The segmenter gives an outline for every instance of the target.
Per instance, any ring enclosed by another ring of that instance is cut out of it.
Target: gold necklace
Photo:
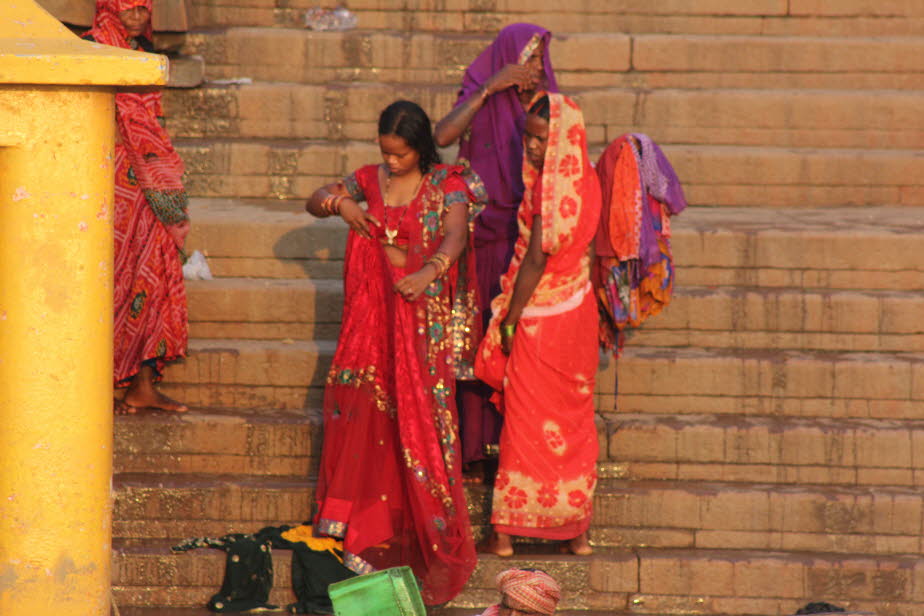
[[[387,172],[386,178],[385,189],[383,197],[384,213],[384,233],[386,237],[386,245],[395,245],[398,232],[401,224],[408,211],[410,202],[406,205],[394,228],[389,227],[389,207],[403,207],[401,206],[389,206],[388,202],[390,189],[391,177],[391,172]],[[416,197],[424,178],[424,174],[422,174],[412,194],[411,201]]]

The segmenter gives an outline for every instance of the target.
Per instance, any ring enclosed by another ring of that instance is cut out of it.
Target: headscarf
[[[104,44],[128,49],[131,48],[131,38],[119,18],[119,13],[140,6],[152,11],[153,0],[96,0],[96,10],[92,28],[87,34],[91,34],[96,42]],[[152,26],[150,19],[142,35],[149,40],[152,40]]]
[[[542,251],[547,254],[555,254],[563,246],[575,240],[575,233],[580,219],[578,215],[579,203],[590,201],[599,209],[599,195],[598,182],[588,157],[586,132],[582,112],[574,101],[562,94],[549,93],[550,107],[549,134],[542,172],[523,162],[523,178],[527,193],[533,191],[540,175],[544,176],[541,185],[542,229]]]
[[[181,249],[190,225],[187,212],[188,198],[181,180],[184,169],[183,163],[160,121],[163,113],[160,93],[126,93],[116,93],[117,125],[131,164],[133,174],[155,215],[163,224]],[[84,35],[98,43],[128,49],[132,48],[132,40],[119,18],[119,12],[139,6],[152,10],[152,0],[97,0],[93,28]],[[149,39],[153,36],[150,19],[142,36]]]
[[[522,138],[526,115],[515,88],[508,88],[487,98],[484,105],[475,115],[466,136],[460,141],[459,162],[467,161],[483,180],[495,208],[490,207],[479,217],[476,227],[478,239],[512,238],[517,236],[516,213],[521,201],[523,190],[521,171],[523,156]],[[558,88],[550,60],[549,48],[552,33],[542,27],[526,23],[515,23],[502,29],[493,42],[466,69],[457,103],[461,103],[473,95],[496,73],[508,64],[522,63],[523,52],[536,37],[545,43],[544,63],[545,83],[540,88],[550,92],[557,92]]]
[[[612,142],[603,153],[596,166],[603,194],[604,205],[601,215],[601,222],[595,245],[597,255],[601,257],[615,257],[620,260],[639,259],[645,268],[659,261],[661,257],[657,234],[648,201],[649,195],[666,206],[668,215],[676,215],[685,209],[687,205],[678,177],[660,147],[643,133],[623,135]],[[663,226],[662,234],[670,236],[668,223]],[[634,137],[641,146],[640,151],[630,137]]]
[[[552,615],[555,611],[561,596],[561,589],[557,582],[545,572],[537,570],[515,569],[508,569],[498,574],[495,580],[499,591],[504,597],[504,604],[509,608],[546,615]],[[502,605],[498,604],[485,611],[482,616],[494,616],[499,613]]]

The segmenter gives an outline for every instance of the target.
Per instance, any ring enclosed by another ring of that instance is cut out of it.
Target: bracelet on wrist
[[[329,215],[335,214],[339,215],[342,201],[349,197],[342,195],[336,195],[332,193],[328,193],[328,195],[322,202],[321,207],[322,211]]]
[[[516,329],[516,324],[502,324],[500,328],[502,335],[509,338],[514,336]]]
[[[425,263],[433,265],[437,273],[436,278],[439,278],[446,274],[451,266],[451,261],[448,255],[438,251]]]

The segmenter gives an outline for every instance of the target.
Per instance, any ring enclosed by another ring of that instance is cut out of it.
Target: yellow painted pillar
[[[110,605],[112,431],[112,252],[114,97],[116,85],[164,84],[167,59],[80,41],[31,0],[3,0],[0,10],[0,613],[4,616],[37,616],[41,615],[108,616]]]

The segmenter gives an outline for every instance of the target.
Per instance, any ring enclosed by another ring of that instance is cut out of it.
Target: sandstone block
[[[631,40],[629,36],[621,34],[602,35],[598,34],[572,34],[555,39],[553,48],[554,69],[590,71],[627,71],[630,67]]]
[[[920,43],[912,39],[877,40],[873,39],[803,39],[796,37],[769,38],[733,36],[719,38],[690,36],[674,37],[659,35],[638,35],[634,38],[633,65],[638,70],[761,72],[896,72],[915,71],[913,58],[920,52]]]
[[[734,587],[735,564],[732,560],[719,557],[705,558],[685,553],[668,551],[661,553],[645,550],[640,553],[639,582],[640,592],[655,595],[718,596],[728,596]]]
[[[855,454],[856,442],[855,433],[848,429],[835,433],[827,423],[804,423],[790,426],[781,434],[779,443],[781,463],[802,466],[851,466],[856,464]]]
[[[892,399],[908,399],[912,388],[912,365],[896,357],[885,357],[875,362],[845,361],[836,363],[835,369],[835,384],[838,394],[847,397],[858,397]]]
[[[914,441],[909,430],[897,426],[892,429],[860,429],[856,431],[855,440],[857,463],[863,467],[909,469],[914,468],[915,461],[913,455],[912,445]]]
[[[919,4],[909,0],[887,0],[880,2],[872,0],[845,0],[834,5],[827,3],[822,0],[794,0],[789,7],[792,15],[818,15],[843,17],[856,16],[866,16],[887,17],[897,16],[906,17],[924,17],[924,9]]]
[[[677,454],[676,433],[671,427],[662,425],[650,425],[644,426],[632,425],[622,429],[618,424],[609,441],[610,456],[616,459],[627,460],[651,460],[674,459]]]
[[[633,553],[626,553],[609,556],[606,560],[596,559],[591,563],[589,584],[592,591],[611,592],[636,592],[638,588],[638,562]]]
[[[802,568],[799,563],[780,559],[758,559],[735,563],[734,570],[734,592],[736,597],[772,597],[777,598],[800,599],[804,596],[802,587],[803,575]]]

